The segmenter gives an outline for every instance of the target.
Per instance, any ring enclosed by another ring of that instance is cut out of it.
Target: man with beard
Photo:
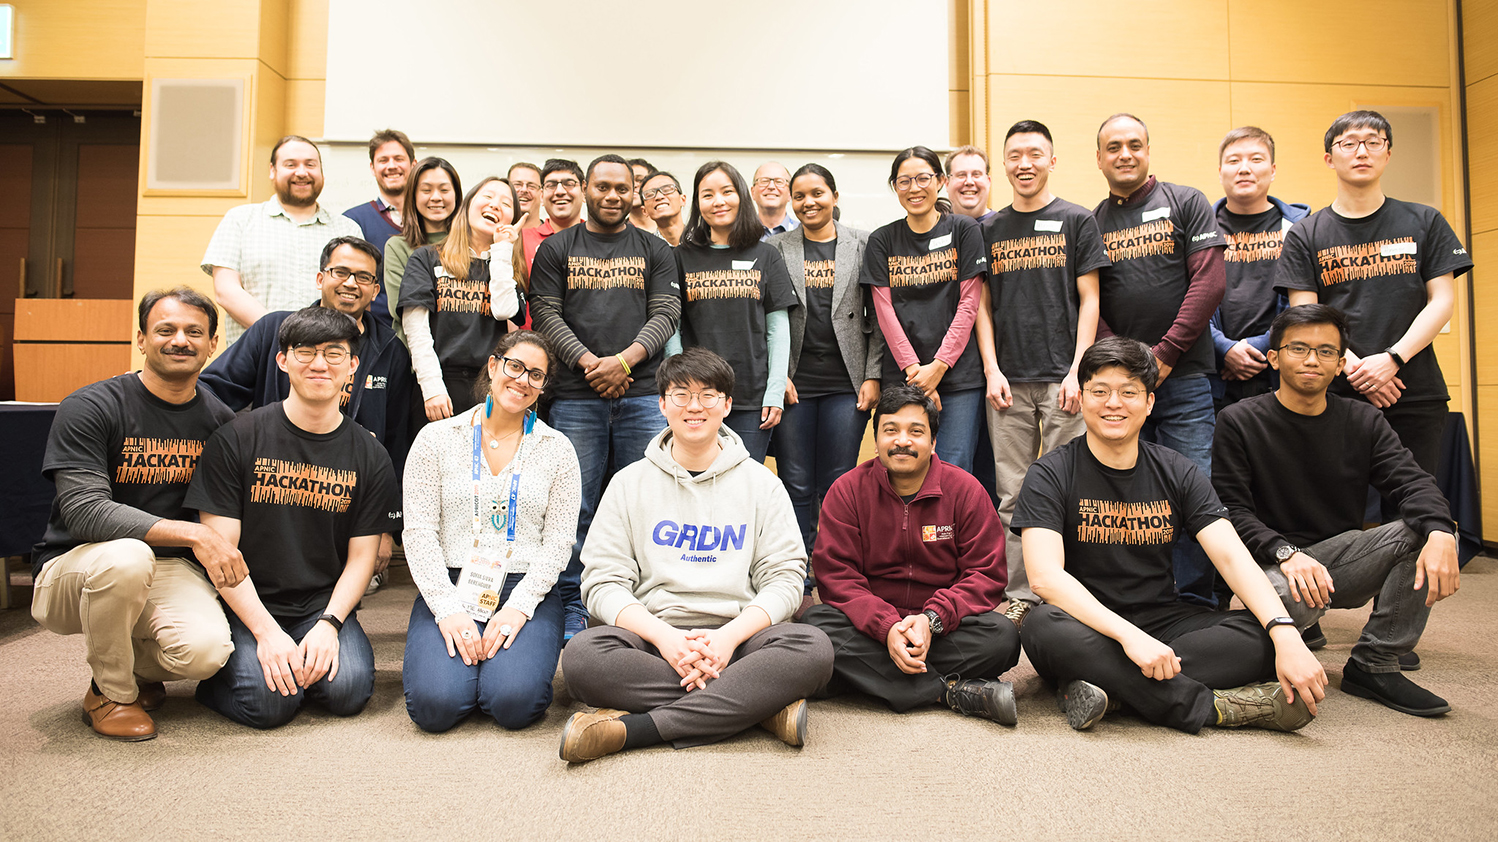
[[[542,225],[542,204],[540,200],[541,184],[540,168],[530,162],[518,162],[512,165],[507,172],[507,178],[515,192],[517,201],[523,214],[519,227],[524,230]]]
[[[400,236],[404,194],[408,176],[414,161],[414,148],[405,133],[392,129],[376,132],[369,142],[370,169],[376,180],[379,194],[375,199],[355,206],[345,211],[344,215],[357,223],[368,241],[382,254],[386,242],[391,236]],[[380,288],[370,308],[376,318],[387,326],[392,324],[385,291]]]
[[[529,298],[535,329],[549,339],[561,365],[553,378],[550,424],[570,439],[582,468],[582,499],[577,539],[569,566],[557,583],[567,607],[566,632],[568,637],[585,627],[587,615],[579,593],[580,553],[600,498],[612,448],[614,471],[643,458],[646,445],[666,424],[660,409],[654,375],[666,342],[676,331],[682,310],[675,258],[664,240],[628,223],[634,190],[633,172],[623,157],[609,154],[593,160],[586,175],[587,221],[548,238],[536,252]]]
[[[308,292],[306,281],[317,273],[319,254],[328,240],[340,236],[361,236],[359,225],[353,220],[320,207],[317,201],[324,184],[319,150],[309,139],[291,134],[278,141],[272,150],[270,174],[277,195],[261,204],[240,205],[230,210],[219,224],[201,262],[201,269],[213,278],[215,300],[231,318],[225,327],[225,345],[234,343],[243,331],[268,312],[301,307]]]
[[[152,739],[157,730],[149,713],[165,703],[165,680],[204,680],[218,671],[232,652],[229,627],[213,588],[237,585],[248,573],[241,553],[218,533],[200,524],[183,502],[206,439],[234,413],[198,384],[198,374],[215,348],[218,314],[212,300],[186,287],[147,293],[139,304],[137,347],[144,356],[143,369],[86,386],[61,401],[50,433],[42,471],[57,488],[47,530],[33,554],[35,582],[32,615],[42,626],[58,634],[82,634],[93,680],[84,698],[84,719],[99,735],[124,742]]]

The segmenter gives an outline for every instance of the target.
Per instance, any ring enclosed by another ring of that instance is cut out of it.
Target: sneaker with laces
[[[1272,681],[1213,691],[1215,709],[1217,716],[1216,726],[1227,728],[1252,727],[1290,732],[1305,727],[1314,717],[1306,705],[1303,695],[1297,694],[1293,703],[1287,702],[1284,691],[1279,682]]]
[[[1020,599],[1015,599],[1010,601],[1008,606],[1004,612],[1004,616],[1008,619],[1013,622],[1017,629],[1022,627],[1026,615],[1034,608],[1036,604],[1026,600]]]
[[[382,571],[374,574],[366,588],[364,595],[371,595],[378,591],[383,585],[387,578],[387,573]]]
[[[757,724],[774,735],[787,745],[795,747],[805,746],[807,733],[808,706],[805,699],[798,699],[776,713]]]
[[[1436,716],[1449,712],[1452,708],[1447,701],[1414,683],[1400,672],[1380,673],[1368,672],[1350,659],[1345,665],[1341,688],[1347,694],[1376,701],[1394,710],[1417,716]]]
[[[958,676],[953,675],[945,677],[946,687],[941,702],[957,712],[967,716],[975,716],[1011,726],[1016,724],[1017,718],[1012,686],[1010,682],[986,679],[962,679]]]
[[[1058,708],[1066,714],[1067,722],[1072,729],[1080,731],[1089,729],[1107,713],[1118,708],[1119,704],[1109,699],[1106,692],[1098,686],[1082,680],[1072,680],[1057,691]]]
[[[625,712],[611,709],[600,709],[591,713],[576,713],[569,719],[564,728],[559,749],[560,758],[569,763],[585,763],[622,750],[626,739],[626,728],[619,718]]]
[[[569,611],[564,615],[564,630],[563,639],[564,643],[572,639],[575,635],[588,628],[589,618],[587,612]]]

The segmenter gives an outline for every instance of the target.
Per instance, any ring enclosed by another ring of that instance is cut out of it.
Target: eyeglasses
[[[751,183],[756,187],[762,187],[775,186],[783,189],[789,186],[789,179],[777,177],[761,177],[756,179]]]
[[[358,285],[367,287],[374,286],[377,282],[376,276],[371,273],[359,271],[354,271],[342,266],[329,266],[323,270],[341,283],[347,281],[351,276]]]
[[[518,191],[535,191],[540,189],[541,185],[535,182],[521,181],[512,181],[512,186]]]
[[[1341,349],[1330,346],[1313,347],[1301,342],[1293,342],[1279,347],[1278,350],[1293,359],[1305,359],[1314,351],[1317,357],[1323,361],[1332,362],[1338,359],[1343,355]]]
[[[1134,402],[1144,397],[1146,393],[1142,390],[1132,387],[1126,387],[1119,389],[1112,389],[1105,387],[1100,386],[1087,389],[1087,394],[1096,401],[1107,401],[1115,392],[1124,402]]]
[[[580,185],[579,181],[572,178],[566,179],[548,179],[543,185],[543,189],[549,192],[554,191],[560,188],[569,191],[577,189]]]
[[[721,393],[713,391],[693,392],[680,390],[667,393],[666,397],[675,405],[679,407],[686,407],[690,405],[694,396],[703,409],[710,409],[717,405],[723,397]]]
[[[920,188],[924,188],[931,184],[931,182],[939,177],[936,173],[928,172],[913,176],[903,176],[896,179],[895,184],[896,189],[901,192],[907,192],[913,187]]]
[[[547,372],[534,368],[527,368],[523,362],[517,359],[504,356],[499,357],[502,372],[511,379],[519,380],[524,376],[531,386],[539,389],[544,387],[548,378]]]
[[[1354,154],[1360,145],[1365,146],[1370,153],[1375,153],[1385,148],[1388,144],[1388,140],[1383,137],[1373,137],[1364,139],[1346,139],[1335,141],[1333,145],[1350,154]]]
[[[668,184],[663,186],[646,190],[642,192],[642,197],[647,200],[652,200],[659,196],[664,196],[668,197],[679,193],[679,190],[673,185]]]
[[[350,354],[348,350],[340,346],[333,346],[320,349],[309,346],[298,346],[291,349],[291,355],[299,362],[305,364],[311,364],[320,354],[328,365],[339,365],[349,358]]]
[[[980,180],[988,175],[985,171],[963,171],[952,173],[950,179],[957,182],[972,181],[976,181]]]

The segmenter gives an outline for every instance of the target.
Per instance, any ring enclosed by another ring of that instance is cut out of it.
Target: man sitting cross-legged
[[[812,626],[784,622],[801,603],[805,573],[805,552],[787,492],[770,471],[751,457],[738,436],[723,423],[732,406],[734,372],[722,358],[700,347],[663,360],[656,374],[660,409],[670,425],[645,448],[645,458],[619,470],[605,492],[583,548],[582,593],[591,615],[607,624],[579,632],[563,651],[562,670],[573,697],[604,710],[573,715],[564,729],[559,756],[574,763],[669,740],[677,749],[718,741],[760,723],[789,745],[803,745],[806,733],[806,697],[827,682],[832,670],[833,652],[825,634]]]
[[[1111,696],[1152,722],[1195,734],[1205,725],[1297,730],[1310,722],[1324,693],[1326,674],[1304,644],[1273,587],[1238,538],[1206,476],[1186,458],[1166,448],[1139,440],[1139,433],[1154,404],[1157,363],[1145,344],[1112,336],[1089,347],[1079,364],[1085,434],[1043,456],[1031,467],[1018,500],[1012,528],[1023,536],[1025,564],[1034,590],[1047,602],[1030,613],[1022,632],[1023,645],[1039,675],[1061,688],[1059,700],[1073,729],[1089,728],[1105,713]],[[1173,579],[1171,550],[1182,530],[1194,535],[1219,573],[1249,609],[1224,613],[1180,601]]]
[[[933,456],[939,413],[933,401],[917,388],[901,384],[884,392],[873,414],[877,459],[866,461],[834,483],[824,501],[813,563],[822,604],[809,608],[802,620],[825,631],[835,648],[834,676],[823,695],[851,688],[880,698],[898,713],[925,704],[942,703],[961,713],[1014,725],[1016,714],[1011,684],[996,679],[1019,661],[1019,635],[1014,624],[993,610],[1002,599],[1007,576],[1002,525],[982,486],[971,475]]]
[[[1329,386],[1344,367],[1349,325],[1341,311],[1324,304],[1307,304],[1286,309],[1271,323],[1268,363],[1280,372],[1278,391],[1237,403],[1221,412],[1214,450],[1214,485],[1245,544],[1263,567],[1300,628],[1316,623],[1327,608],[1356,608],[1378,599],[1344,669],[1341,689],[1411,715],[1432,716],[1450,711],[1449,703],[1401,675],[1399,657],[1414,650],[1434,603],[1455,593],[1459,585],[1455,527],[1445,500],[1432,477],[1421,468],[1379,409],[1366,400],[1327,394]],[[1369,484],[1395,505],[1401,517],[1366,532],[1361,528]]]

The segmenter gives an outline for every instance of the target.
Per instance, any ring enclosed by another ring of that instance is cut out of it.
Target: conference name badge
[[[1417,254],[1417,244],[1414,242],[1396,242],[1383,244],[1380,250],[1381,256],[1388,257],[1403,255],[1413,255]]]
[[[951,245],[953,238],[953,234],[949,233],[948,234],[933,238],[928,242],[928,252]]]
[[[465,612],[477,622],[487,622],[497,610],[505,576],[505,560],[473,557],[464,564],[457,583],[458,598]]]
[[[1036,219],[1034,225],[1034,230],[1045,232],[1060,232],[1062,229],[1063,220],[1052,220]]]
[[[753,260],[734,260],[731,262],[733,271],[747,271],[753,269],[757,259]]]
[[[1149,222],[1158,219],[1168,219],[1171,214],[1171,208],[1167,206],[1143,212],[1141,215],[1141,222]]]

